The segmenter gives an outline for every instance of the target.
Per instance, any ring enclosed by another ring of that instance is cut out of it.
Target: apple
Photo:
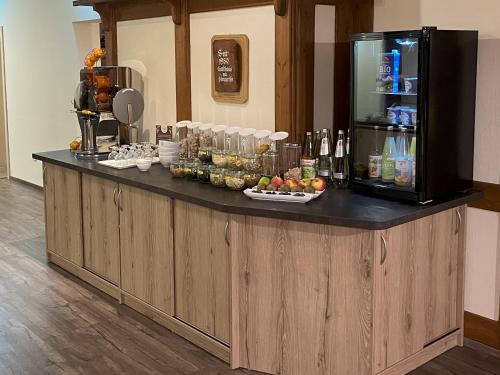
[[[311,185],[309,186],[313,187],[316,191],[322,191],[326,189],[327,184],[325,179],[321,177],[317,177],[311,181]]]
[[[282,178],[278,176],[272,177],[271,184],[279,188],[284,184],[284,182]]]
[[[299,181],[299,186],[304,189],[307,187],[311,186],[312,179],[303,179]]]
[[[262,177],[259,181],[258,185],[264,185],[266,186],[270,184],[271,182],[269,178],[267,177]]]
[[[299,187],[299,181],[298,181],[294,179],[287,179],[285,182],[285,184],[291,188],[294,187]]]

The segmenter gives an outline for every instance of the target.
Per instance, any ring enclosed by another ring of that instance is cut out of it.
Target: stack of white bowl
[[[180,144],[175,142],[167,141],[163,141],[159,140],[159,148],[158,150],[160,162],[164,167],[169,167],[171,164],[179,162]]]

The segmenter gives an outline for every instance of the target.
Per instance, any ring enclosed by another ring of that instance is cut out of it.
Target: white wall
[[[78,74],[81,64],[72,21],[99,17],[85,8],[73,8],[71,0],[51,0],[50,7],[46,1],[32,0],[2,0],[0,4],[0,25],[4,25],[5,43],[5,60],[11,176],[41,185],[42,181],[41,165],[32,160],[30,153],[66,148],[75,135],[76,116],[69,111],[72,107],[71,102],[78,79]]]
[[[424,25],[436,26],[442,29],[470,29],[479,30],[478,72],[476,109],[474,180],[500,184],[500,105],[500,71],[499,67],[500,57],[500,24],[497,19],[500,12],[500,0],[484,0],[473,2],[465,0],[375,0],[375,15],[374,30],[379,31],[419,28]],[[467,230],[466,284],[466,310],[495,320],[499,320],[500,304],[500,269],[499,214],[491,212],[469,208],[467,213],[469,218]]]
[[[246,127],[275,130],[275,15],[273,6],[260,7],[195,14],[191,15],[190,21],[191,43],[191,77],[192,99],[192,116],[195,121],[209,122]],[[211,95],[211,37],[220,34],[246,34],[249,38],[249,102],[240,105],[215,102]]]
[[[117,27],[118,51],[118,64],[131,67],[142,74],[144,86],[145,108],[143,119],[143,129],[142,140],[156,141],[155,125],[161,124],[174,125],[176,121],[176,81],[175,58],[175,26],[171,17],[160,17],[150,19],[118,22]]]

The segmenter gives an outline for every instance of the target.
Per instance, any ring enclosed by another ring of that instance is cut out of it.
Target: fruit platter
[[[306,203],[320,196],[325,190],[327,185],[326,180],[320,177],[312,179],[304,179],[300,180],[290,179],[284,180],[280,177],[277,176],[271,179],[267,177],[262,177],[260,180],[258,185],[253,188],[244,190],[243,193],[248,197],[252,199],[269,201],[299,203]]]

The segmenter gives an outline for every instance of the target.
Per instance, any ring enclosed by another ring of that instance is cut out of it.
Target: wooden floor
[[[257,374],[249,371],[230,371],[227,365],[181,338],[77,279],[58,268],[46,264],[43,217],[43,199],[41,191],[19,183],[0,180],[0,374],[106,374],[190,374],[194,375]],[[423,367],[413,372],[414,375],[446,374],[475,375],[500,374],[500,352],[467,340],[465,348],[455,348]]]

